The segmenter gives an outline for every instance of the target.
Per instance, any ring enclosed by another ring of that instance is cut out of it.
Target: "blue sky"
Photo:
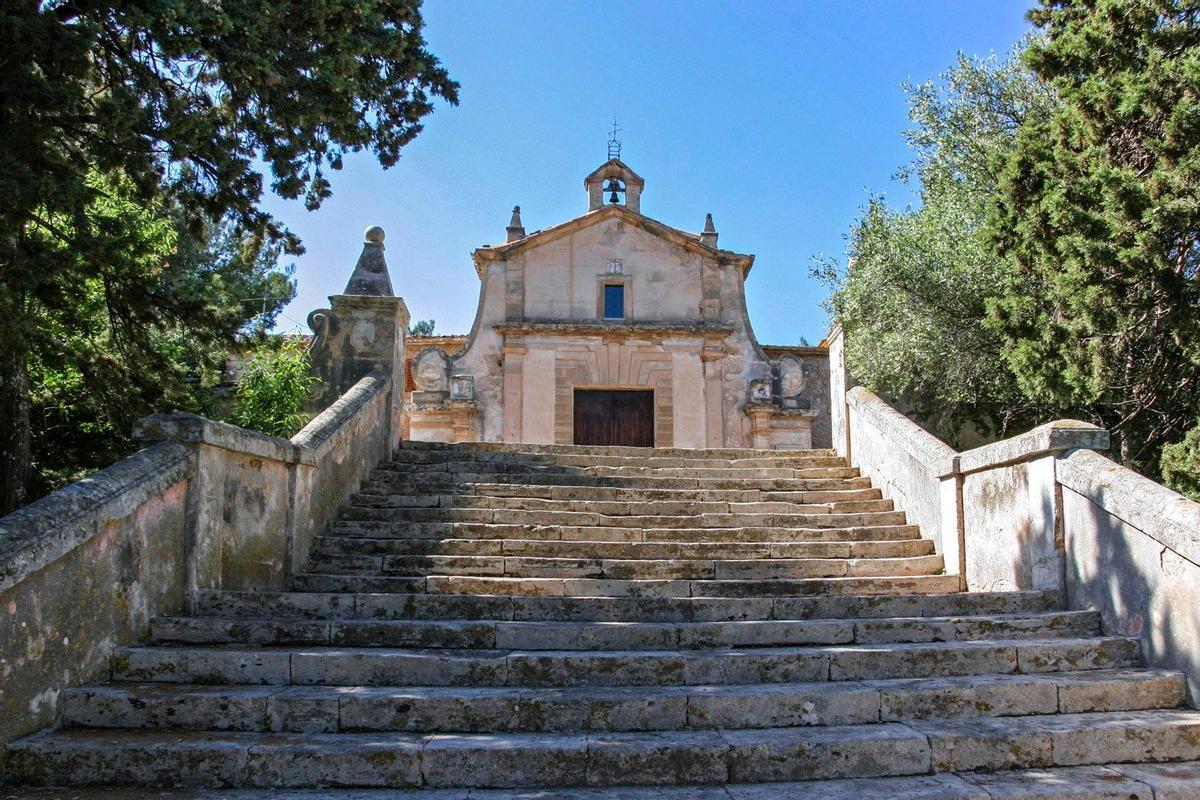
[[[586,211],[583,177],[606,159],[607,132],[615,111],[622,127],[623,160],[646,179],[641,211],[674,227],[698,231],[707,212],[713,213],[722,247],[757,255],[746,289],[750,316],[760,342],[782,344],[822,338],[828,322],[819,304],[827,291],[807,275],[814,254],[843,254],[846,232],[872,190],[903,205],[910,197],[891,177],[909,157],[901,134],[908,124],[902,82],[932,78],[952,64],[956,53],[1004,52],[1027,30],[1026,3],[1009,0],[923,0],[748,2],[555,2],[428,0],[424,11],[428,44],[462,86],[459,107],[440,106],[397,166],[385,171],[368,154],[353,156],[333,179],[333,196],[315,213],[272,196],[265,205],[303,239],[308,252],[296,260],[299,295],[279,319],[278,330],[298,330],[309,311],[341,291],[359,252],[362,232],[369,224],[383,225],[393,285],[415,318],[434,318],[438,333],[468,332],[475,312],[479,286],[468,255],[479,244],[502,242],[512,205],[520,204],[527,230],[549,227]]]

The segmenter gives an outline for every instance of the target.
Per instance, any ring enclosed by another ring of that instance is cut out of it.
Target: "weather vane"
[[[621,154],[621,144],[616,135],[622,130],[618,126],[616,115],[614,114],[612,129],[609,136],[608,145],[608,160],[619,159]]]

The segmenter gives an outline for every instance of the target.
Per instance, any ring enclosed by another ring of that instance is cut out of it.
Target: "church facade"
[[[588,208],[580,217],[528,234],[515,208],[504,243],[475,249],[472,259],[481,288],[475,321],[465,341],[413,337],[409,344],[411,390],[406,396],[406,437],[418,440],[516,442],[550,444],[614,444],[685,448],[734,447],[793,449],[830,446],[828,352],[822,347],[760,346],[748,319],[744,290],[755,256],[722,249],[710,215],[699,233],[685,232],[642,214],[643,179],[617,158],[612,158],[584,179]]]

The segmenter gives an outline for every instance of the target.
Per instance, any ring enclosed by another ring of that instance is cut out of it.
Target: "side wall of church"
[[[473,328],[470,333],[467,348],[452,361],[452,372],[470,375],[474,377],[474,393],[479,409],[479,438],[483,441],[503,441],[503,396],[505,376],[502,350],[503,338],[492,325],[505,319],[505,261],[488,262],[481,278],[480,297]]]

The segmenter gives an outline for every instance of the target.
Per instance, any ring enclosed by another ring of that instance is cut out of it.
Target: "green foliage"
[[[259,207],[266,178],[274,192],[316,208],[331,192],[326,170],[339,169],[346,153],[369,149],[385,167],[395,163],[439,97],[456,103],[458,87],[424,46],[419,0],[248,0],[230,3],[161,0],[85,3],[51,0],[0,4],[0,206],[0,382],[0,513],[26,500],[30,462],[31,375],[41,351],[95,349],[97,334],[85,334],[86,347],[60,336],[103,311],[113,356],[62,377],[59,386],[92,394],[97,370],[151,382],[159,363],[130,361],[122,346],[145,353],[160,316],[175,324],[178,312],[164,295],[188,293],[188,287],[164,284],[150,267],[163,256],[145,250],[145,241],[166,248],[164,236],[136,236],[102,208],[111,194],[109,183],[120,180],[127,201],[152,212],[158,202],[189,235],[204,243],[223,220],[236,226],[238,241],[279,241],[288,252],[300,252],[300,243]],[[238,321],[230,302],[217,302],[230,326]]]
[[[847,361],[856,378],[909,411],[928,427],[956,445],[974,444],[974,437],[989,437],[1032,423],[1038,410],[1016,388],[1002,358],[1003,339],[988,326],[988,302],[998,285],[1001,269],[992,252],[986,224],[989,205],[1003,160],[1012,149],[1017,129],[1027,119],[1049,116],[1054,96],[1019,64],[1019,48],[1009,59],[959,57],[957,65],[934,81],[906,86],[913,128],[906,134],[916,158],[899,175],[920,194],[920,207],[895,210],[882,197],[873,196],[850,232],[848,267],[826,258],[813,271],[832,287],[829,309],[847,331]]]
[[[1163,480],[1166,485],[1200,503],[1200,423],[1191,428],[1181,441],[1164,447],[1160,463]]]
[[[409,336],[432,336],[435,328],[435,320],[431,319],[427,320],[418,320],[411,325],[408,332]]]
[[[1062,97],[1052,116],[1025,120],[1003,169],[992,224],[996,247],[1007,263],[999,299],[993,304],[997,328],[1005,340],[1004,355],[1026,396],[1059,407],[1075,407],[1117,435],[1124,463],[1153,472],[1164,444],[1179,439],[1200,415],[1200,24],[1194,4],[1169,0],[1046,0],[1029,17],[1046,35],[1027,52],[1026,63]]]
[[[72,237],[90,237],[102,242],[107,254],[93,271],[81,263],[72,266],[84,276],[75,290],[29,304],[39,334],[31,339],[27,360],[32,428],[32,496],[40,495],[115,461],[134,449],[128,435],[135,419],[152,411],[173,409],[212,413],[212,387],[219,381],[229,349],[240,339],[258,336],[295,292],[289,272],[278,268],[280,249],[269,245],[261,236],[243,234],[231,223],[203,228],[201,241],[186,232],[187,221],[177,209],[161,202],[140,203],[126,179],[93,177],[96,198],[77,218],[58,220],[60,231],[77,224],[85,230],[69,232]],[[46,242],[65,261],[83,258],[57,238]],[[261,300],[246,304],[245,298],[269,296],[264,317]]]
[[[287,438],[297,432],[309,420],[303,409],[315,379],[310,375],[310,362],[307,350],[301,342],[285,341],[277,345],[265,344],[254,351],[244,365],[236,393],[232,421],[243,427],[275,436]]]

